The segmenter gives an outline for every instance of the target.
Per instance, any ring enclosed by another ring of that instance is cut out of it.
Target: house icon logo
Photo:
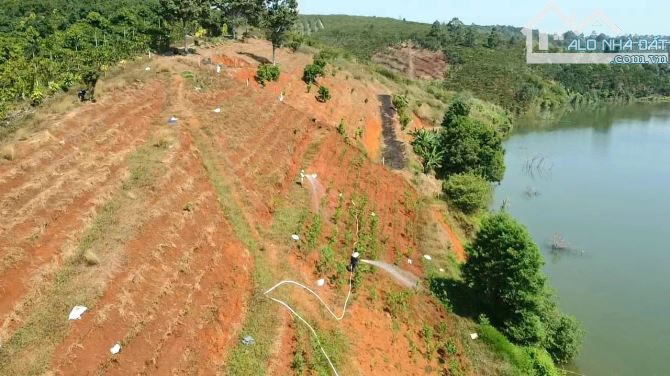
[[[526,38],[526,59],[528,64],[602,64],[621,63],[630,64],[651,63],[655,64],[668,62],[668,53],[642,51],[636,52],[619,52],[613,53],[605,47],[613,44],[617,46],[629,46],[620,40],[623,36],[623,30],[604,13],[599,10],[594,11],[579,21],[573,17],[566,15],[560,7],[553,2],[549,2],[521,31]],[[566,31],[571,31],[575,36],[585,35],[588,28],[597,27],[609,36],[619,38],[605,41],[597,40],[595,35],[583,41],[588,48],[582,48],[579,43],[582,40],[564,41],[564,36],[560,34],[554,34],[550,37],[557,42],[576,42],[579,47],[573,52],[549,52],[549,41],[550,35],[537,30],[539,24],[551,16],[555,16]],[[539,52],[534,51],[535,46],[534,39],[536,34],[539,38],[537,48]],[[634,45],[631,39],[630,46]]]

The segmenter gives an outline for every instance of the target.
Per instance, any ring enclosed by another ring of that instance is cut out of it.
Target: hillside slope
[[[287,374],[293,372],[331,372],[306,326],[262,293],[280,280],[291,279],[314,287],[338,313],[347,291],[346,265],[354,245],[368,258],[382,260],[420,278],[454,266],[448,238],[431,202],[414,189],[402,173],[394,172],[369,155],[382,151],[380,97],[391,91],[379,82],[353,79],[353,74],[339,69],[325,81],[335,88],[333,102],[319,104],[300,82],[304,63],[312,60],[309,54],[278,52],[284,73],[281,81],[262,89],[251,79],[259,56],[270,51],[267,42],[255,41],[246,44],[230,43],[183,58],[162,57],[134,62],[98,85],[98,103],[79,105],[64,114],[49,108],[32,125],[24,127],[0,145],[13,153],[0,163],[0,361],[0,374],[256,374]],[[354,293],[343,321],[334,322],[318,302],[301,290],[287,288],[277,292],[316,327],[324,346],[341,374],[497,374],[510,366],[505,359],[497,359],[485,345],[468,338],[477,325],[448,311],[430,293],[405,289],[384,273],[361,267],[354,280]],[[66,320],[75,304],[89,307],[80,321]],[[313,184],[298,184],[300,171],[315,175]],[[335,131],[340,119],[346,119],[348,138]],[[208,60],[225,65],[219,77]],[[256,343],[248,347],[240,341],[250,335]],[[122,345],[117,356],[109,353],[115,343]],[[359,125],[365,132],[360,139],[353,135]],[[166,123],[171,115],[179,118],[176,126]],[[321,288],[314,283],[322,277],[328,282]]]

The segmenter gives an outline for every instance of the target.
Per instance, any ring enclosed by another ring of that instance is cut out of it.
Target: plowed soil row
[[[2,256],[0,308],[4,323],[0,338],[3,343],[0,370],[15,374],[40,373],[47,368],[56,374],[215,374],[223,365],[230,347],[236,342],[246,309],[252,263],[248,252],[236,238],[221,211],[216,194],[190,138],[189,124],[180,124],[181,128],[168,129],[164,119],[179,111],[181,86],[158,80],[146,85],[142,91],[120,91],[96,104],[82,107],[55,124],[45,124],[43,132],[16,144],[20,157],[3,167],[0,182],[3,186],[1,206],[3,213],[14,213],[1,223]],[[68,290],[67,302],[80,295],[89,308],[82,320],[65,325],[70,308],[48,293]],[[103,207],[113,209],[114,216],[100,235],[90,235]],[[79,265],[77,250],[90,249],[96,257],[91,266]],[[128,157],[137,154],[141,147],[152,151],[139,163],[129,167]],[[41,278],[39,286],[34,284],[35,275],[48,266],[50,278]],[[159,175],[151,177],[146,164],[159,163]],[[153,150],[167,149],[166,157],[153,161]],[[118,341],[123,349],[116,357],[109,350]],[[57,320],[50,330],[32,331],[49,325],[46,320]],[[39,226],[44,230],[34,235],[32,227]]]

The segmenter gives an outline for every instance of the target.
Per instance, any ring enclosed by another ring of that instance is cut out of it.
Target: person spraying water
[[[349,271],[353,273],[358,265],[360,260],[360,253],[355,250],[354,251],[351,256],[350,260]]]

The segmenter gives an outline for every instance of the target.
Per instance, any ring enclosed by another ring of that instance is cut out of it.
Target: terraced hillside
[[[313,334],[287,310],[268,298],[263,291],[281,280],[290,279],[312,286],[339,314],[347,289],[348,273],[345,267],[354,246],[367,258],[385,261],[420,278],[446,264],[451,252],[447,238],[436,237],[428,250],[425,228],[439,227],[432,209],[401,173],[394,172],[369,157],[364,144],[338,134],[333,118],[339,102],[321,105],[299,103],[314,97],[298,95],[302,65],[310,57],[279,51],[287,74],[279,84],[265,88],[246,80],[257,62],[240,50],[269,47],[258,40],[249,45],[230,43],[187,58],[163,57],[135,62],[101,83],[100,100],[61,114],[54,112],[3,141],[2,147],[13,155],[0,162],[0,375],[68,374],[278,374],[331,371]],[[333,321],[317,300],[300,289],[284,287],[275,292],[311,323],[340,374],[496,373],[484,365],[487,359],[471,360],[473,344],[465,342],[471,323],[450,313],[426,291],[406,289],[381,272],[362,266],[353,278],[354,292],[343,320]],[[376,104],[352,98],[362,110],[373,108],[376,112],[360,113],[364,124],[381,121]],[[378,84],[357,82],[362,97],[373,99],[383,90]],[[68,320],[68,313],[76,304],[89,307],[80,320]],[[206,57],[226,65],[223,73],[216,76],[213,65],[201,64]],[[328,79],[346,88],[345,72]],[[372,139],[378,149],[382,132],[373,126]],[[289,86],[287,99],[279,102],[277,94]],[[240,342],[246,335],[254,338],[253,346]],[[433,254],[433,261],[421,262],[424,252]],[[114,356],[109,349],[118,343],[122,350]],[[179,118],[176,126],[166,123],[171,116]],[[302,170],[311,177],[299,183]],[[344,109],[353,116],[359,107]],[[314,284],[324,277],[324,287]]]

